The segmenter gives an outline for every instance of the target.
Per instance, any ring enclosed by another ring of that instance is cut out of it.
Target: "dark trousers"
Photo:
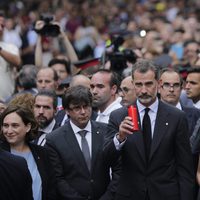
[[[150,200],[150,198],[147,190],[145,197],[145,200]]]

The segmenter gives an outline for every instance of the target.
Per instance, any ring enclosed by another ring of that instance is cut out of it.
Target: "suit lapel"
[[[133,142],[134,141],[137,148],[141,156],[145,163],[146,161],[146,160],[144,148],[143,134],[142,131],[136,131],[138,132],[134,132],[131,138],[133,138]]]
[[[158,110],[156,118],[154,131],[153,138],[151,146],[151,150],[149,158],[149,160],[151,159],[154,153],[158,147],[160,143],[168,128],[169,123],[168,122],[168,112],[166,108],[165,110],[165,106],[160,100],[159,103]]]
[[[86,164],[84,157],[77,140],[72,128],[71,127],[70,123],[68,122],[66,127],[64,137],[65,135],[65,139],[73,154],[74,155],[74,159],[78,162],[78,166],[80,166],[84,169],[89,173],[89,171]]]
[[[135,105],[137,109],[138,120],[139,126],[139,131],[133,133],[133,135],[132,135],[134,139],[132,140],[134,141],[139,152],[141,156],[145,163],[146,161],[144,148],[143,135],[143,134],[141,130],[142,130],[141,126],[141,122],[139,113],[138,108],[136,103]]]
[[[102,140],[103,136],[102,138],[102,134],[100,128],[100,127],[93,122],[91,122],[92,126],[92,151],[91,170],[92,172],[93,168],[95,165],[96,160],[98,156],[99,150],[100,147],[103,141]]]

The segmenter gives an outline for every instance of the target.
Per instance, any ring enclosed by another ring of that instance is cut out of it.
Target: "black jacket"
[[[28,144],[30,148],[36,163],[39,173],[41,177],[42,183],[42,200],[57,200],[57,194],[55,188],[55,181],[54,172],[49,160],[48,152],[47,152],[46,148],[42,147],[32,143],[30,143]],[[10,152],[10,147],[8,143],[7,142],[4,142],[0,143],[1,148],[5,150]]]

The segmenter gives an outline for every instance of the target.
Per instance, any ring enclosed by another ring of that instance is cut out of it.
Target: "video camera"
[[[54,17],[52,15],[44,14],[42,16],[41,14],[40,20],[41,20],[45,23],[42,29],[35,29],[35,31],[39,34],[43,36],[47,36],[56,37],[60,34],[60,27],[58,25],[54,24],[52,24],[52,23],[54,19]]]
[[[119,36],[113,40],[113,41],[110,46],[112,45],[113,47],[113,51],[111,52],[106,52],[106,56],[107,60],[109,60],[111,64],[111,68],[110,69],[117,72],[117,73],[121,74],[125,68],[126,69],[128,67],[127,65],[127,61],[134,64],[136,61],[137,57],[135,53],[130,49],[125,49],[121,51],[120,52],[119,47],[123,44],[124,40],[123,37]]]

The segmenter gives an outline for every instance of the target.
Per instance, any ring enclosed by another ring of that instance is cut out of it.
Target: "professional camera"
[[[52,23],[54,18],[53,16],[45,14],[43,14],[42,16],[41,14],[40,20],[41,20],[45,23],[42,29],[35,29],[35,31],[39,34],[43,36],[47,36],[56,37],[60,34],[60,27],[57,25]]]
[[[125,68],[126,69],[128,67],[127,64],[127,62],[133,63],[133,65],[136,61],[137,57],[135,53],[130,49],[125,49],[121,51],[119,51],[119,47],[123,44],[124,40],[123,37],[119,36],[115,39],[114,39],[111,45],[113,46],[113,51],[111,52],[106,52],[106,59],[110,61],[111,65],[110,69],[117,72],[119,74],[121,74]]]

